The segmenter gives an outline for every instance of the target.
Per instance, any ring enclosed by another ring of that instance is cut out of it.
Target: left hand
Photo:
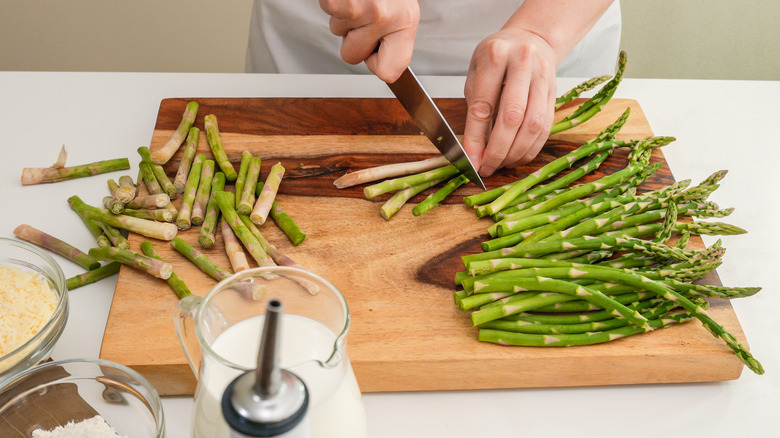
[[[463,146],[475,166],[483,176],[490,176],[498,169],[527,163],[536,157],[548,137],[553,122],[554,104],[556,97],[556,54],[550,44],[537,34],[523,29],[506,27],[481,42],[476,48],[471,61],[465,85],[465,96],[468,109],[465,128]]]

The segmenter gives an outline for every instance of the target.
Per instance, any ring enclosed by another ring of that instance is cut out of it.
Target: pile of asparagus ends
[[[442,187],[428,196],[420,203],[414,207],[412,213],[418,216],[436,207],[447,197],[469,181],[455,166],[450,164],[442,155],[416,162],[394,164],[365,169],[347,174],[333,182],[337,188],[345,188],[376,181],[385,180],[363,188],[363,194],[369,200],[386,193],[395,192],[380,208],[380,215],[388,221],[413,197],[443,182]],[[613,77],[603,76],[592,78],[578,85],[557,99],[555,106],[556,111],[582,94],[605,82],[601,89],[552,127],[550,133],[555,134],[582,124],[601,111],[615,93],[625,70],[627,59],[626,52],[620,52],[617,71]]]
[[[199,104],[189,101],[177,129],[163,146],[154,151],[142,146],[137,150],[141,158],[137,180],[128,175],[107,181],[109,194],[103,198],[102,208],[89,205],[76,195],[67,199],[71,209],[76,212],[96,239],[96,246],[85,253],[56,238],[25,224],[15,230],[15,236],[53,251],[79,264],[89,271],[66,280],[69,290],[74,289],[117,273],[121,263],[167,281],[178,298],[192,294],[185,282],[173,272],[171,264],[163,261],[149,239],[140,245],[141,252],[131,251],[126,232],[133,232],[154,240],[170,241],[173,248],[182,254],[206,274],[219,281],[234,273],[250,268],[247,252],[258,266],[300,266],[265,238],[259,229],[270,216],[295,246],[301,244],[306,236],[289,214],[280,207],[275,197],[286,171],[280,162],[270,167],[266,179],[261,182],[261,158],[247,151],[242,154],[240,168],[236,172],[223,146],[215,114],[204,116],[204,128],[212,159],[198,152],[200,129],[194,126]],[[115,159],[74,168],[64,168],[65,149],[48,174],[59,178],[39,182],[51,182],[129,168],[128,159],[122,159],[119,168]],[[222,237],[227,257],[231,265],[230,270],[219,266],[208,257],[207,253],[215,244],[218,232]],[[177,236],[178,232],[187,230],[194,226],[199,226],[197,242],[202,252]],[[183,145],[183,152],[175,175],[168,175],[163,167]],[[249,284],[243,292],[249,297],[258,298],[263,292]],[[43,175],[48,173],[26,169],[24,175]],[[317,292],[309,285],[304,285],[312,294]],[[176,207],[173,202],[178,197],[180,201]]]

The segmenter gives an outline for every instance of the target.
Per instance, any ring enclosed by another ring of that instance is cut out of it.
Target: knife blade
[[[440,111],[410,68],[407,68],[395,82],[387,85],[424,134],[447,159],[451,163],[462,173],[473,182],[484,190],[487,189],[470,160],[460,142],[443,116]]]

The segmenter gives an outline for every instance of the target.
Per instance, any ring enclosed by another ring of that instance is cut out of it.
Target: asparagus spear
[[[121,202],[112,196],[105,196],[102,201],[105,208],[114,214],[119,214],[123,213],[125,207]]]
[[[130,250],[112,247],[110,248],[94,248],[90,249],[89,254],[98,259],[108,261],[119,262],[158,278],[167,279],[171,276],[172,270],[172,266],[159,260],[135,252]]]
[[[430,195],[423,201],[413,208],[413,215],[418,216],[432,209],[440,203],[447,196],[461,186],[469,182],[468,178],[464,175],[461,174],[451,179],[440,189],[436,192]]]
[[[56,168],[57,167],[41,168],[24,168],[22,173],[21,180],[21,185],[32,185],[46,183],[52,183],[72,179],[105,173],[120,170],[125,170],[130,168],[129,162],[127,158],[122,158],[118,159],[106,160],[77,166]]]
[[[216,227],[219,216],[219,208],[213,196],[214,192],[223,191],[225,186],[225,177],[223,172],[217,172],[212,180],[210,191],[211,195],[207,204],[206,211],[202,225],[200,229],[199,240],[200,245],[205,248],[209,248],[213,246],[215,242]]]
[[[587,80],[579,84],[567,92],[556,99],[554,109],[556,110],[565,104],[577,98],[583,93],[588,91],[600,84],[610,79],[610,75],[605,75],[603,76],[595,77]]]
[[[167,163],[181,145],[193,124],[197,114],[198,106],[198,102],[188,102],[185,109],[182,119],[177,129],[162,147],[151,154],[151,161],[155,164],[161,165]]]
[[[189,129],[183,154],[173,182],[174,186],[180,194],[184,192],[184,191],[192,163],[197,151],[199,140],[200,131],[196,126]]]
[[[135,198],[125,205],[126,208],[133,209],[153,209],[162,208],[166,206],[170,201],[170,197],[166,194],[162,193],[162,194],[153,195],[139,196]]]
[[[442,179],[435,179],[424,182],[417,185],[406,188],[395,193],[380,209],[380,215],[386,220],[390,220],[391,217],[400,210],[403,205],[411,198],[425,190],[436,185],[445,179]]]
[[[88,270],[93,270],[100,267],[100,262],[96,259],[71,245],[57,238],[26,224],[21,224],[14,231],[14,235],[20,239],[29,242],[58,254]]]
[[[226,255],[227,255],[234,273],[249,269],[249,263],[242,247],[234,232],[223,218],[220,218],[219,222],[224,243]]]
[[[270,216],[281,230],[286,234],[293,244],[297,246],[305,240],[306,235],[288,213],[281,208],[276,200],[274,200],[270,212]],[[264,183],[261,181],[256,184],[255,192],[257,196],[261,193]]]
[[[121,228],[152,238],[164,240],[171,240],[176,234],[177,230],[175,224],[156,222],[123,215],[113,215],[106,211],[101,210],[83,203],[77,196],[72,196],[69,200],[72,204],[72,208],[85,217],[92,220],[105,223],[114,227]]]
[[[234,184],[235,188],[236,197],[235,201],[236,203],[235,207],[238,208],[241,200],[241,195],[243,191],[244,186],[248,169],[250,165],[254,159],[253,155],[247,151],[243,151],[242,155],[238,174],[236,180]]]
[[[191,214],[197,191],[200,179],[202,164],[206,159],[204,155],[198,154],[195,158],[192,164],[184,191],[176,222],[177,227],[181,230],[188,230],[191,226]]]
[[[171,288],[178,297],[182,299],[192,294],[185,282],[172,271],[169,278],[166,280]],[[144,255],[162,261],[161,256],[156,251],[153,245],[150,241],[145,241],[141,243],[140,247]]]
[[[236,199],[237,197],[236,209],[237,213],[246,215],[252,212],[255,201],[255,191],[260,171],[261,163],[260,157],[253,157],[250,161],[246,172],[244,184],[240,191],[236,188]]]
[[[118,200],[124,204],[130,203],[136,196],[136,187],[134,183],[132,178],[128,175],[124,175],[119,177],[118,187],[114,195]]]
[[[139,147],[137,150],[143,161],[149,162],[149,167],[152,171],[156,180],[160,185],[162,189],[171,199],[175,199],[178,195],[178,191],[168,177],[162,166],[154,163],[151,159],[151,153],[147,147]]]
[[[210,195],[215,165],[214,160],[207,159],[202,162],[201,173],[195,197],[192,207],[191,218],[191,223],[194,225],[201,225],[203,222]]]
[[[254,224],[261,225],[266,221],[269,213],[285,172],[285,167],[279,162],[272,166],[259,195],[249,216]]]
[[[67,290],[71,291],[85,285],[93,283],[118,273],[122,263],[116,262],[111,262],[96,269],[68,278],[66,281]]]
[[[112,179],[108,179],[107,183],[112,200],[113,198],[112,204],[115,203],[119,204],[120,212],[121,214],[121,209],[124,208],[125,201],[124,203],[117,197],[117,193],[119,189],[119,184]]]
[[[165,209],[133,209],[125,208],[123,213],[124,215],[147,220],[167,222],[174,222],[175,216],[172,211]]]
[[[348,173],[334,181],[334,185],[338,188],[345,188],[364,183],[376,181],[387,178],[416,174],[446,166],[451,163],[443,156],[438,156],[419,161],[404,163],[397,163],[365,169],[350,173]]]
[[[364,195],[367,199],[371,199],[382,194],[392,191],[405,189],[435,180],[440,180],[448,178],[458,173],[457,168],[453,165],[446,166],[416,174],[381,182],[364,188]]]
[[[258,242],[262,248],[272,259],[277,265],[295,267],[303,269],[302,267],[283,253],[276,247],[269,242],[262,234],[254,223],[250,220],[248,216],[242,215],[238,215],[239,219],[249,230]]]
[[[118,229],[112,226],[102,222],[92,221],[99,226],[109,241],[109,245],[98,245],[101,247],[108,247],[113,246],[119,248],[125,249],[129,249],[130,247],[129,241],[122,234]]]
[[[227,182],[234,182],[237,178],[237,174],[224,149],[218,126],[216,115],[210,114],[204,117],[204,122],[207,140],[215,160],[220,169],[225,174]]]
[[[147,189],[150,194],[160,194],[165,192],[160,184],[157,179],[152,168],[152,164],[148,161],[142,160],[139,164],[139,180],[142,179]]]
[[[222,191],[214,193],[215,198],[223,217],[255,261],[261,266],[276,266],[273,261],[264,250],[258,241],[240,219],[233,206],[234,203],[230,193]]]

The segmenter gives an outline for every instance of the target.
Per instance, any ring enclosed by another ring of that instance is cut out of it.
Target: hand
[[[529,162],[538,154],[549,135],[553,120],[556,85],[555,79],[556,55],[550,44],[537,34],[520,29],[507,27],[483,40],[476,48],[471,61],[464,90],[468,109],[465,128],[463,145],[472,162],[483,176],[491,176],[498,168],[515,166]]]
[[[343,38],[340,55],[344,61],[354,65],[364,61],[369,70],[381,79],[389,83],[395,82],[406,67],[410,65],[419,18],[419,6],[416,0],[320,0],[320,7],[330,16],[330,29],[332,33]],[[375,53],[376,46],[379,45],[379,50]]]

